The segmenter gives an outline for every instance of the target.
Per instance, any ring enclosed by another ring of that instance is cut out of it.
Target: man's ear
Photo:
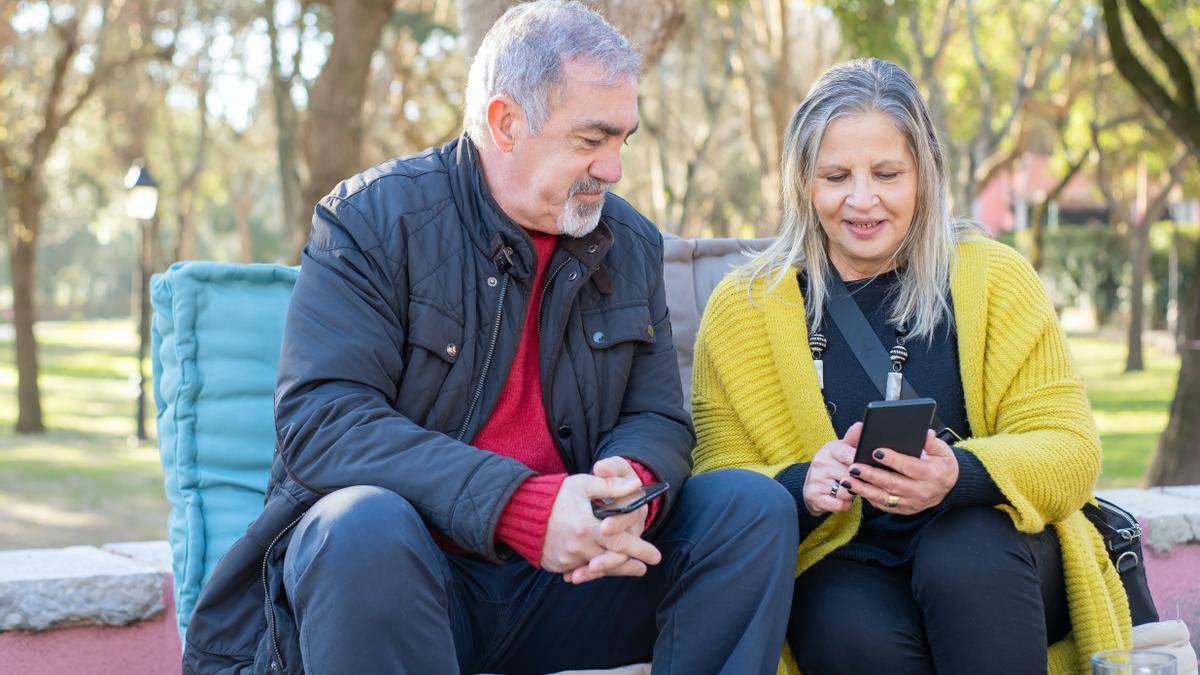
[[[512,150],[516,143],[524,124],[524,116],[523,111],[519,105],[509,97],[501,95],[496,95],[489,100],[486,110],[486,119],[489,132],[493,145],[502,152],[506,153]]]

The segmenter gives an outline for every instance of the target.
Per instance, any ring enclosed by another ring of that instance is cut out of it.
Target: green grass
[[[167,509],[157,449],[153,439],[154,413],[152,404],[146,415],[151,439],[140,443],[136,440],[135,407],[136,335],[132,322],[102,321],[81,323],[41,323],[38,328],[43,413],[49,432],[39,436],[13,435],[17,409],[13,343],[9,334],[0,339],[0,548],[45,547],[164,538]]]
[[[46,422],[51,431],[41,436],[19,436],[11,433],[16,417],[16,383],[12,339],[0,333],[0,549],[95,544],[117,541],[164,538],[167,510],[157,449],[153,439],[139,443],[130,439],[134,432],[134,385],[136,337],[131,321],[98,321],[81,323],[43,323],[37,328],[41,346],[43,403]],[[1124,348],[1120,335],[1073,335],[1068,339],[1085,378],[1105,450],[1103,487],[1139,485],[1166,419],[1179,361],[1161,349],[1147,348],[1148,369],[1143,373],[1123,374]],[[153,437],[153,410],[149,410],[146,420]]]
[[[1100,483],[1103,487],[1141,486],[1143,477],[1153,457],[1161,431],[1165,428],[1178,374],[1179,360],[1159,343],[1147,344],[1144,351],[1146,369],[1142,372],[1124,373],[1126,350],[1122,334],[1072,335],[1068,337],[1072,352],[1083,374],[1094,416],[1101,438],[1104,455],[1103,470]]]

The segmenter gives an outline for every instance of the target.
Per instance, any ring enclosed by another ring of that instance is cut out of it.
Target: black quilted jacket
[[[531,471],[517,461],[469,446],[497,401],[519,341],[535,266],[534,249],[525,232],[506,218],[486,192],[473,145],[464,137],[415,157],[390,161],[341,183],[320,202],[287,317],[276,394],[277,449],[264,511],[223,557],[200,596],[186,636],[185,673],[301,673],[296,628],[283,593],[280,569],[291,528],[320,495],[350,485],[377,484],[408,498],[430,526],[470,552],[496,561],[513,554],[494,541],[495,528],[504,504]],[[607,197],[600,226],[584,239],[562,238],[548,269],[538,320],[544,413],[569,472],[587,471],[599,459],[616,454],[635,459],[677,488],[688,477],[694,437],[684,408],[663,285],[661,236],[653,225],[619,197]]]

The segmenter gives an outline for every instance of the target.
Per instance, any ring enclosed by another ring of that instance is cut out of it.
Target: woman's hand
[[[856,446],[860,437],[862,424],[856,423],[847,430],[844,439],[827,442],[815,455],[806,474],[803,492],[806,507],[811,515],[816,516],[830,512],[844,512],[849,510],[854,496],[845,485],[850,477],[849,470],[854,460]]]
[[[875,460],[895,471],[889,471],[861,464],[855,464],[849,468],[851,489],[880,510],[903,515],[911,515],[939,505],[957,483],[959,472],[957,460],[952,449],[929,429],[921,458],[916,458],[885,448],[874,450]]]

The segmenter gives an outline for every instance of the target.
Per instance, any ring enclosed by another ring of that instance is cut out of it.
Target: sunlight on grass
[[[1106,487],[1139,486],[1156,450],[1159,436],[1167,423],[1170,403],[1173,396],[1179,365],[1178,358],[1160,345],[1150,344],[1145,349],[1146,368],[1143,372],[1124,373],[1126,349],[1121,335],[1070,335],[1068,339],[1074,357],[1083,375],[1102,443],[1104,460],[1100,485]]]

